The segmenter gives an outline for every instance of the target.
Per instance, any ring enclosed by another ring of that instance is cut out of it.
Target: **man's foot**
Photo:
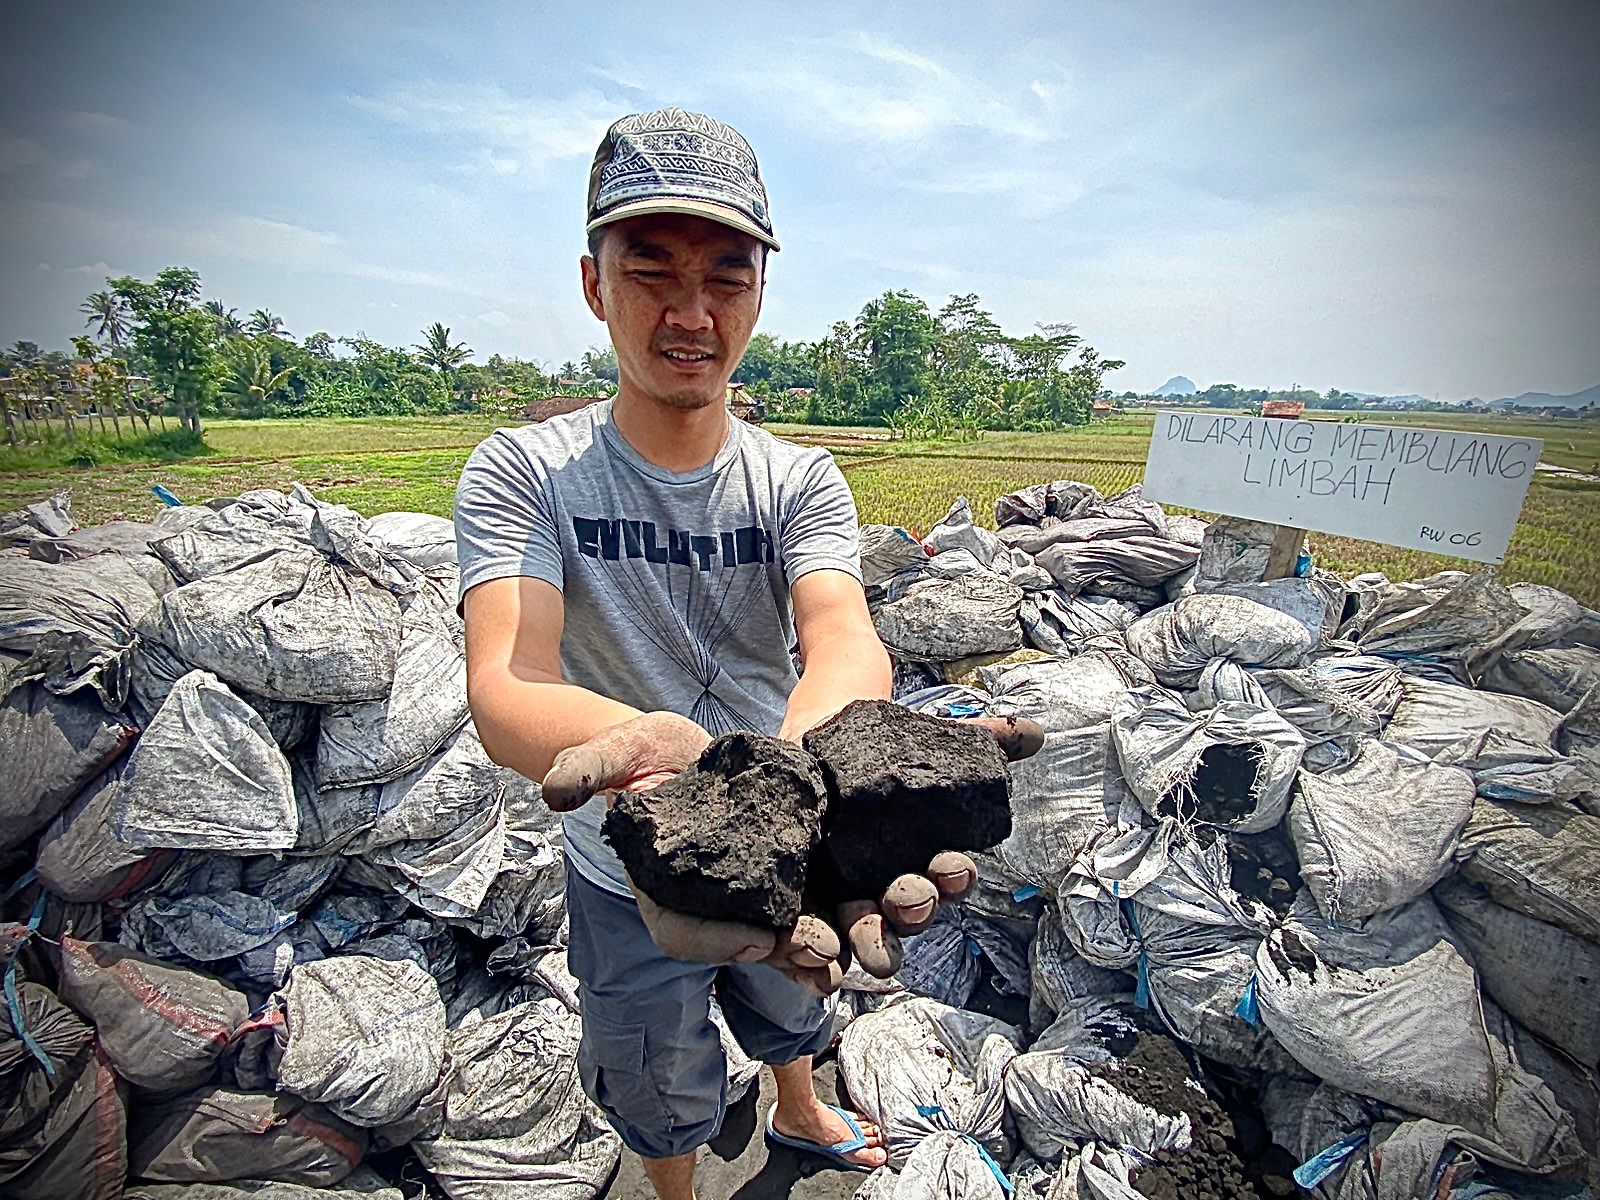
[[[818,1153],[828,1154],[828,1147],[857,1140],[858,1135],[844,1116],[812,1095],[809,1104],[803,1103],[774,1109],[769,1118],[769,1128],[780,1137],[814,1144]],[[880,1129],[866,1118],[851,1113],[864,1146],[836,1155],[840,1164],[868,1170],[884,1165],[887,1158]]]

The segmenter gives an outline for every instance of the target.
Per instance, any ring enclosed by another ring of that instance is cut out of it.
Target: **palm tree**
[[[222,392],[234,400],[236,408],[240,416],[261,416],[267,414],[273,396],[296,370],[292,365],[273,373],[270,354],[248,341],[237,343],[238,349],[229,357],[228,364],[233,374],[222,384]]]
[[[238,318],[236,309],[225,306],[221,300],[213,299],[205,302],[203,307],[216,321],[219,334],[226,337],[242,334],[245,328],[243,322]]]
[[[260,308],[252,311],[244,329],[252,335],[269,335],[286,339],[290,336],[283,323],[282,319],[268,310]]]
[[[86,325],[94,329],[96,336],[104,339],[115,348],[121,347],[128,331],[127,313],[121,298],[106,289],[90,294],[79,308],[86,316]]]
[[[415,347],[424,361],[443,374],[449,374],[472,357],[473,353],[463,342],[451,344],[449,328],[436,321],[424,331],[425,342]]]

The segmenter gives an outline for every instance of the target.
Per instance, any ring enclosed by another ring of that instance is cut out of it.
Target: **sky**
[[[609,122],[624,113],[674,105],[713,114],[744,132],[759,157],[783,251],[772,259],[760,328],[784,340],[815,339],[886,289],[910,289],[937,309],[949,295],[976,292],[1009,334],[1068,321],[1104,356],[1127,361],[1107,385],[1144,392],[1181,373],[1196,382],[1467,398],[1581,390],[1600,382],[1600,8],[1590,0],[1213,3],[743,4],[303,3],[27,3],[8,5],[6,69],[0,73],[0,346],[22,338],[59,349],[84,328],[78,305],[108,277],[186,265],[240,315],[265,306],[299,336],[318,330],[407,346],[439,320],[483,359],[496,352],[557,366],[605,337],[581,300],[578,269],[589,158]]]

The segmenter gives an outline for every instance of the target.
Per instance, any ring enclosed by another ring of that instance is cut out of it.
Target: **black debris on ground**
[[[719,737],[704,751],[695,766],[654,790],[622,795],[604,818],[603,831],[637,887],[661,906],[694,916],[741,922],[773,930],[790,929],[800,915],[809,860],[820,839],[827,794],[821,772],[812,756],[788,741],[740,732]]]
[[[1011,832],[1007,763],[994,736],[984,729],[920,714],[886,701],[857,701],[803,737],[805,748],[820,759],[831,795],[813,883],[823,902],[879,897],[897,876],[924,872],[938,852],[985,850],[1004,840]]]
[[[1157,1154],[1155,1163],[1139,1171],[1134,1183],[1140,1194],[1158,1200],[1255,1200],[1258,1194],[1250,1182],[1233,1120],[1193,1077],[1190,1066],[1178,1044],[1166,1034],[1147,1028],[1135,1031],[1110,1025],[1094,1029],[1105,1047],[1120,1060],[1115,1064],[1086,1064],[1086,1068],[1129,1097],[1165,1115],[1188,1114],[1193,1142],[1187,1151],[1165,1151]]]

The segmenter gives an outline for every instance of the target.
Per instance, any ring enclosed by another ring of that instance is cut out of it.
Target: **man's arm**
[[[642,715],[637,709],[566,681],[561,677],[560,648],[564,616],[562,591],[546,581],[529,577],[505,577],[476,584],[464,596],[468,698],[476,729],[491,759],[536,781],[542,780],[560,751],[586,741],[599,731]]]
[[[780,736],[798,742],[803,733],[857,699],[888,699],[891,693],[892,673],[888,655],[876,633],[860,582],[844,570],[818,569],[799,577],[790,589],[804,672],[789,698]]]

